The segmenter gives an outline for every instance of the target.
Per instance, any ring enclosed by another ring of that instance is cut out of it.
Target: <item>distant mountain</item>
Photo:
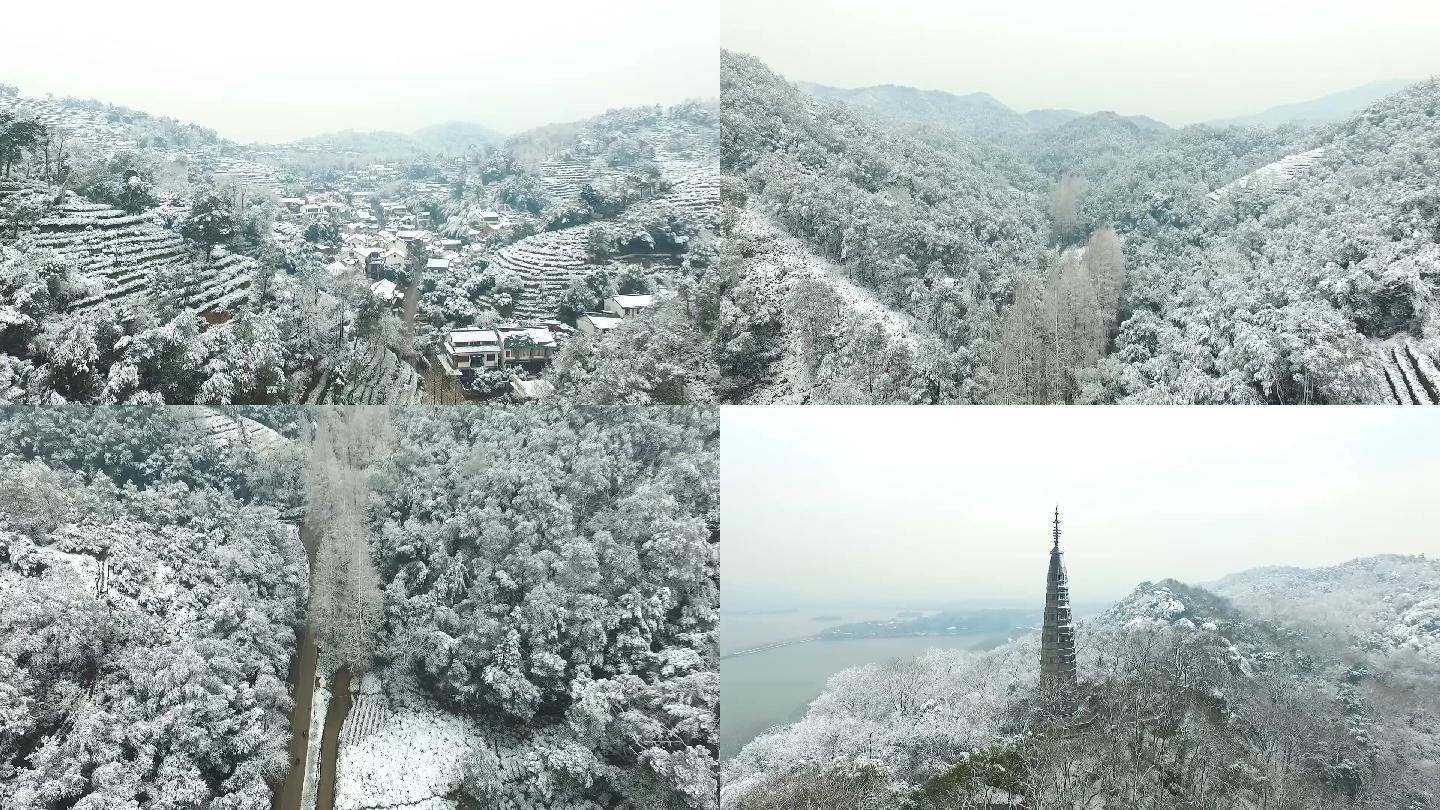
[[[994,138],[1022,135],[1029,131],[1030,125],[1024,117],[986,93],[974,93],[963,96],[941,91],[891,85],[846,89],[800,81],[797,86],[812,96],[842,102],[885,124],[925,125],[953,129],[977,137]]]
[[[503,141],[503,136],[496,131],[475,123],[455,121],[430,126],[409,134],[387,130],[356,131],[347,129],[300,139],[301,144],[324,144],[365,154],[401,156],[422,153],[463,154],[473,147],[496,144]]]
[[[462,154],[475,147],[480,147],[502,143],[504,136],[496,130],[471,122],[454,121],[435,125],[418,130],[411,137],[416,141],[434,150],[447,154]]]
[[[924,125],[954,130],[974,137],[1001,140],[1054,130],[1088,114],[1066,109],[1043,109],[1020,114],[988,94],[981,92],[959,95],[937,90],[923,90],[905,86],[887,85],[848,89],[807,82],[798,82],[797,87],[814,97],[842,102],[880,122],[890,125]],[[1169,126],[1145,116],[1122,116],[1112,113],[1096,113],[1113,116],[1147,130],[1168,131]]]
[[[1023,150],[1034,166],[1054,178],[1069,173],[1089,173],[1099,166],[1111,166],[1144,147],[1161,139],[1171,130],[1163,124],[1142,116],[1121,116],[1112,112],[1101,112],[1075,117],[1055,127],[1035,132],[1023,145]]]
[[[342,149],[364,152],[385,151],[415,151],[419,148],[417,143],[409,136],[403,133],[385,130],[374,130],[360,131],[348,129],[324,133],[300,139],[299,144],[323,144]]]
[[[1042,109],[1025,112],[1024,117],[1033,129],[1040,131],[1045,131],[1057,128],[1083,115],[1078,111],[1066,109]]]
[[[1375,102],[1400,91],[1414,82],[1410,80],[1385,80],[1371,83],[1341,92],[1306,101],[1276,106],[1256,114],[1206,122],[1212,126],[1248,126],[1275,127],[1287,124],[1311,126],[1320,126],[1337,122],[1354,115]]]

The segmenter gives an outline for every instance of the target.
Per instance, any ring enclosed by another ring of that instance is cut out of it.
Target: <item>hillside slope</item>
[[[946,360],[969,385],[954,395],[966,402],[986,398],[993,365],[993,323],[1019,283],[1040,283],[1050,263],[1043,209],[1044,179],[1009,152],[954,135],[930,132],[924,138],[890,131],[840,106],[825,104],[800,91],[752,57],[725,51],[722,55],[722,114],[721,171],[735,180],[742,201],[806,244],[815,255],[837,266],[851,283],[870,292],[878,303],[924,323],[944,343]]]

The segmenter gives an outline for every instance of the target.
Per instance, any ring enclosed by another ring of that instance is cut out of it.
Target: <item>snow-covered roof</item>
[[[391,299],[395,297],[397,289],[397,285],[392,281],[385,278],[375,282],[371,286],[371,290],[372,294],[379,298],[386,299]]]
[[[624,320],[618,316],[594,313],[587,313],[581,316],[579,320],[589,321],[596,330],[605,331],[619,326]]]
[[[654,302],[654,296],[651,294],[632,294],[630,295],[618,294],[611,298],[621,307],[626,309],[635,308],[644,308],[652,306]]]
[[[426,268],[432,270],[445,270],[449,268],[449,260],[442,258],[432,258],[427,261]]]
[[[499,332],[507,340],[523,337],[528,337],[536,346],[554,346],[554,335],[548,328],[532,326],[522,326],[520,327],[500,327]]]
[[[468,328],[453,330],[447,334],[446,347],[449,352],[456,355],[467,355],[490,351],[498,351],[500,347],[500,338],[495,329]]]
[[[547,380],[522,380],[516,377],[511,378],[511,388],[517,396],[523,399],[542,399],[554,393],[555,389],[553,384]]]

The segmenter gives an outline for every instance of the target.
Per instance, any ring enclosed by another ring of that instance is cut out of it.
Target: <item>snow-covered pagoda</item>
[[[1073,695],[1077,682],[1075,635],[1069,597],[1068,578],[1060,545],[1060,525],[1057,505],[1054,518],[1053,540],[1047,576],[1046,597],[1041,643],[1041,687],[1045,693],[1060,696]]]

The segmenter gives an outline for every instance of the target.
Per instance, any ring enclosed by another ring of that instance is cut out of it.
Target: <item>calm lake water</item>
[[[988,649],[1004,642],[1006,637],[980,635],[883,638],[809,642],[721,660],[721,757],[733,757],[752,738],[771,727],[800,719],[811,701],[818,696],[830,676],[852,666],[918,656],[930,649]],[[722,654],[782,640],[802,638],[834,625],[896,617],[897,611],[809,610],[798,613],[755,615],[721,615]]]

